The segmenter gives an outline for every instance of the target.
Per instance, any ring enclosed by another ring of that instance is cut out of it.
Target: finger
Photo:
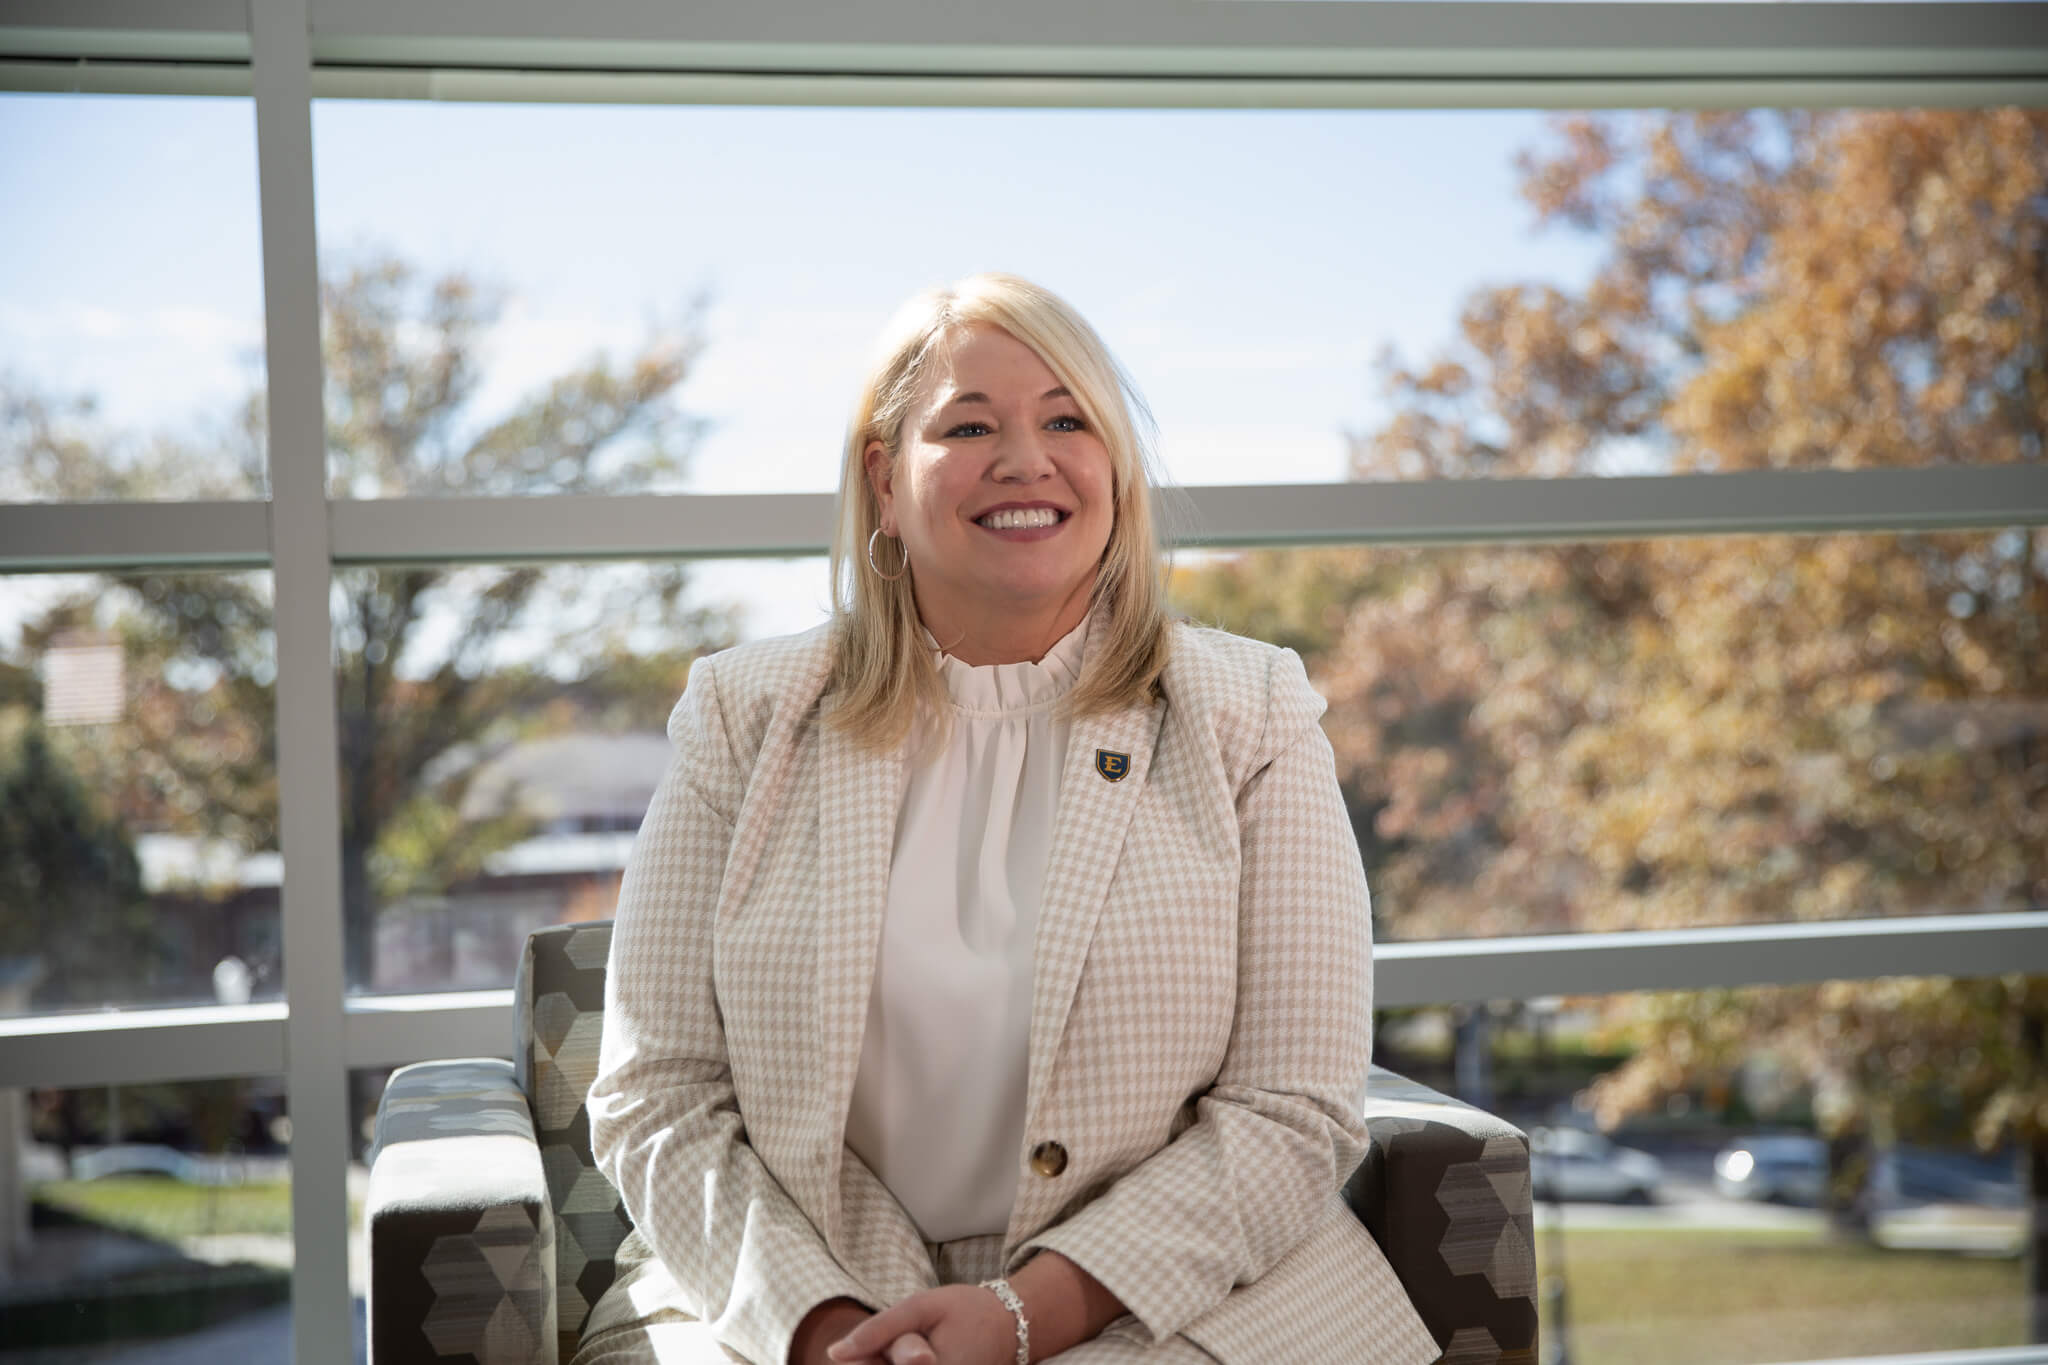
[[[852,1362],[881,1356],[889,1345],[904,1334],[917,1332],[925,1326],[920,1312],[904,1303],[900,1303],[860,1323],[837,1342],[828,1347],[828,1357],[839,1362]]]
[[[936,1365],[936,1355],[926,1339],[920,1333],[910,1332],[899,1337],[889,1345],[885,1353],[888,1365]]]

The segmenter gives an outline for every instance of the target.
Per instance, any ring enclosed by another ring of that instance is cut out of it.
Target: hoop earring
[[[907,553],[903,555],[903,563],[896,574],[892,575],[882,572],[876,562],[875,555],[876,540],[884,533],[878,526],[871,534],[867,547],[867,558],[871,569],[877,576],[885,581],[893,582],[901,579],[907,571],[908,566]]]

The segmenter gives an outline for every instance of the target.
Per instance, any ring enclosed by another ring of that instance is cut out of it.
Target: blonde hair
[[[879,504],[866,474],[864,452],[871,441],[881,441],[893,462],[901,454],[904,428],[935,370],[948,362],[952,345],[970,324],[990,323],[1031,348],[1069,391],[1110,455],[1114,519],[1089,606],[1093,617],[1079,678],[1061,700],[1062,713],[1080,717],[1152,700],[1166,660],[1170,627],[1165,598],[1165,565],[1154,520],[1152,444],[1156,427],[1140,394],[1090,325],[1058,295],[1015,275],[991,272],[919,292],[900,308],[879,336],[847,430],[832,556],[834,648],[831,722],[877,749],[901,743],[920,708],[944,722],[946,693],[937,663],[922,640],[910,573],[883,580],[866,562],[870,536],[881,526]]]

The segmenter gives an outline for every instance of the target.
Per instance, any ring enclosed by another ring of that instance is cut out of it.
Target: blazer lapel
[[[841,1166],[845,1126],[858,1067],[881,931],[883,926],[904,759],[900,752],[877,754],[829,725],[820,734],[819,837],[820,898],[816,960],[816,1038],[820,1069],[818,1131],[825,1182],[816,1208],[823,1213],[826,1240],[837,1249],[842,1229]]]
[[[1026,1112],[1028,1124],[1035,1121],[1091,939],[1148,774],[1164,711],[1163,700],[1075,722],[1063,771],[1036,937]]]

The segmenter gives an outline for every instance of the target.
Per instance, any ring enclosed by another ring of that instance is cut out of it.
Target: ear
[[[863,456],[864,467],[870,487],[877,501],[880,524],[884,534],[894,537],[898,535],[893,506],[893,465],[887,449],[878,439],[868,443]]]

